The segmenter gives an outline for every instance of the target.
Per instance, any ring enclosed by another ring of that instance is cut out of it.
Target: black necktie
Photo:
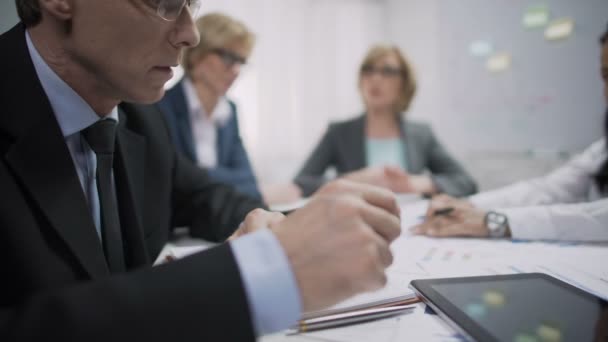
[[[125,270],[124,254],[117,201],[116,200],[115,190],[112,183],[112,173],[116,128],[116,121],[111,119],[107,119],[99,121],[82,131],[84,137],[96,155],[97,162],[96,179],[99,198],[101,218],[101,233],[104,249],[111,272],[120,272]]]

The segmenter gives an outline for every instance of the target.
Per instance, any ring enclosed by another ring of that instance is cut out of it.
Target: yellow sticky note
[[[574,28],[574,20],[567,18],[563,18],[553,21],[546,29],[544,35],[547,40],[556,40],[565,39],[571,36],[573,32]]]
[[[493,55],[487,60],[486,65],[487,70],[491,72],[502,72],[508,70],[511,66],[511,56],[509,53],[501,52],[502,53],[497,53]]]

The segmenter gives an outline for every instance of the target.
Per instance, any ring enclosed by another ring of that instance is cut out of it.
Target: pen
[[[288,335],[310,332],[324,329],[333,328],[385,318],[396,316],[412,310],[416,307],[411,305],[405,306],[401,305],[382,308],[364,310],[327,316],[305,320],[300,320],[299,323],[288,331]]]
[[[447,208],[443,208],[436,210],[433,214],[433,216],[438,216],[447,215],[454,211],[454,208],[452,207],[445,207]]]
[[[454,211],[454,208],[452,207],[445,207],[447,208],[442,208],[437,210],[433,213],[433,217],[448,215]],[[423,220],[427,218],[425,215],[419,217],[420,220]]]

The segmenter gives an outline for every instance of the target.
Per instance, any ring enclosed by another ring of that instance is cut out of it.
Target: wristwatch
[[[505,237],[508,229],[508,219],[506,215],[492,211],[486,213],[484,221],[486,227],[489,233],[489,237],[494,238],[500,238]]]

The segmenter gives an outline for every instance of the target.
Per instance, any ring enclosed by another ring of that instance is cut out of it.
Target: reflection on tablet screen
[[[605,341],[608,328],[608,309],[606,302],[598,299],[581,297],[559,286],[550,286],[548,281],[541,279],[531,279],[523,282],[516,280],[486,281],[471,283],[432,284],[432,288],[461,310],[469,317],[500,341],[527,342],[595,341]]]

